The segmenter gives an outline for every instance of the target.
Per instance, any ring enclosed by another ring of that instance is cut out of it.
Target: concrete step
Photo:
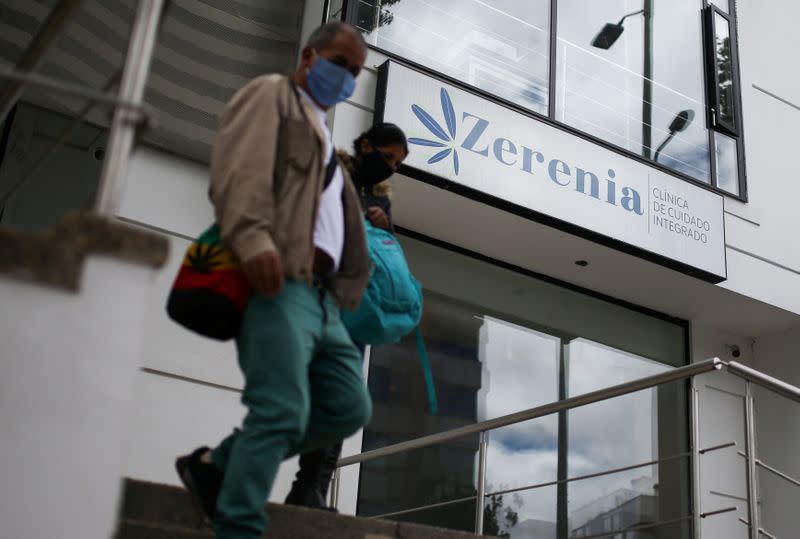
[[[408,523],[356,517],[292,506],[269,504],[266,509],[270,516],[270,525],[264,539],[321,539],[476,539],[473,534]],[[213,539],[213,533],[192,505],[185,490],[176,487],[128,479],[126,483],[120,523],[116,539]]]

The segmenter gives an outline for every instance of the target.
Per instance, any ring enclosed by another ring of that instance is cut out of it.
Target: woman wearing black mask
[[[374,226],[392,231],[393,227],[391,216],[391,186],[388,179],[399,167],[408,154],[408,147],[405,134],[399,127],[390,123],[382,123],[376,125],[358,137],[354,142],[355,155],[351,156],[342,151],[338,153],[343,164],[347,167],[360,194],[366,217]],[[343,445],[339,442],[333,446],[301,455],[300,460],[300,468],[285,503],[322,509],[327,508],[326,499],[328,487]],[[358,345],[362,352],[364,347]]]
[[[354,142],[354,156],[352,157],[342,152],[340,156],[350,171],[355,184],[360,193],[367,217],[374,226],[392,231],[391,206],[391,186],[388,179],[399,167],[408,154],[408,147],[405,134],[397,125],[389,123],[381,123],[374,126],[359,136]]]

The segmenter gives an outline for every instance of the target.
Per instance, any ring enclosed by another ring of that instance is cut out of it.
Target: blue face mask
[[[346,69],[322,57],[318,56],[317,60],[311,67],[307,75],[307,82],[312,97],[321,105],[325,107],[330,107],[350,97],[355,89],[355,77]]]

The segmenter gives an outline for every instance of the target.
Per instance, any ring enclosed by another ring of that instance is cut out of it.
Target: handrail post
[[[330,507],[335,510],[338,510],[339,497],[339,493],[341,481],[341,468],[337,467],[334,472],[332,483],[330,487]]]
[[[486,486],[486,465],[488,442],[488,431],[481,431],[480,436],[478,459],[478,467],[477,488],[475,522],[475,535],[483,535],[484,515],[484,506]]]
[[[691,427],[692,431],[692,487],[693,509],[693,525],[694,531],[693,535],[694,539],[701,539],[701,496],[700,473],[700,444],[699,423],[700,419],[699,408],[699,392],[696,382],[696,377],[692,377],[691,384],[692,399],[691,403],[692,409],[692,423]]]
[[[746,468],[749,534],[749,539],[759,539],[759,524],[757,490],[756,483],[757,479],[756,474],[755,437],[755,429],[754,402],[752,390],[752,383],[746,379],[745,410],[745,418]]]
[[[166,0],[140,0],[132,29],[118,97],[139,107],[142,102],[157,35]],[[109,132],[109,139],[97,194],[96,208],[99,213],[113,216],[117,213],[130,154],[134,141],[136,125],[132,120],[131,111],[125,108],[116,108]]]

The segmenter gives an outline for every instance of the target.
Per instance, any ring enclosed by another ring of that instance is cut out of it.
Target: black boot
[[[331,479],[342,448],[342,443],[340,442],[332,446],[303,454],[300,458],[300,468],[293,483],[292,488],[285,501],[286,504],[304,506],[319,509],[334,510],[327,506],[326,497]]]

